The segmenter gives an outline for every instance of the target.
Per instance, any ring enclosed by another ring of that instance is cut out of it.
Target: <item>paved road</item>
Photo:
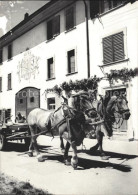
[[[51,193],[55,194],[74,195],[88,194],[97,195],[97,194],[104,195],[133,194],[138,194],[138,187],[137,183],[138,179],[138,142],[119,141],[113,140],[104,140],[104,148],[106,152],[107,156],[110,156],[109,160],[101,160],[97,153],[91,155],[89,152],[90,147],[96,143],[96,140],[85,139],[84,142],[86,148],[83,152],[79,146],[78,151],[79,163],[78,170],[73,170],[72,166],[65,166],[62,162],[63,159],[59,149],[59,139],[55,138],[52,142],[50,137],[41,136],[38,138],[38,142],[41,146],[41,149],[45,158],[45,162],[37,162],[37,159],[34,157],[30,158],[24,153],[24,149],[23,144],[14,144],[16,143],[9,144],[9,148],[8,151],[2,151],[0,154],[0,169],[1,171],[22,181],[28,181],[36,187],[48,190]],[[72,153],[70,149],[70,155]]]

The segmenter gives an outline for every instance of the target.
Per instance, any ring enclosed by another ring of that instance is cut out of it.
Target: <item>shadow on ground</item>
[[[116,163],[112,163],[108,161],[101,161],[101,159],[98,151],[92,152],[89,151],[91,150],[78,150],[78,153],[85,153],[89,156],[99,156],[99,160],[88,159],[84,158],[79,158],[78,169],[79,170],[89,169],[94,168],[108,168],[113,169],[124,172],[130,172],[132,168],[130,166],[123,164],[122,165],[122,161],[124,162],[138,157],[138,156],[134,155],[123,154],[121,153],[111,152],[107,151],[105,152],[106,156],[109,156],[109,158],[113,158],[119,160],[121,160],[121,163],[118,164]],[[41,146],[43,145],[39,146],[41,153],[43,153],[43,157],[48,160],[57,161],[61,163],[63,163],[64,162],[63,157],[64,156],[60,154],[59,149],[60,148],[53,148],[50,146]],[[25,144],[19,143],[7,143],[6,153],[7,152],[14,151],[23,153],[24,152],[25,152],[29,149],[26,149]],[[71,158],[71,156],[68,157]]]

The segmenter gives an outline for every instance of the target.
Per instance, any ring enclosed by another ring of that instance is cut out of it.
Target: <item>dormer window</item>
[[[12,44],[8,45],[8,59],[9,61],[12,57]]]
[[[47,22],[47,40],[49,40],[53,38],[55,36],[59,34],[60,34],[60,15],[59,15],[57,16],[56,16],[52,19]]]
[[[0,64],[2,64],[3,60],[3,49],[0,49]]]

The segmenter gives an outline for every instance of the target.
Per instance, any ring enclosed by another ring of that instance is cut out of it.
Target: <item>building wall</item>
[[[134,4],[129,3],[122,7],[100,17],[89,21],[90,31],[90,49],[91,71],[91,75],[97,75],[102,77],[104,75],[102,71],[105,73],[109,73],[111,69],[118,70],[124,68],[129,68],[127,69],[138,67],[138,54],[137,56],[138,50],[138,2],[132,3]],[[105,81],[100,82],[99,89],[99,94],[104,94],[106,89],[116,89],[125,87],[127,91],[128,104],[131,112],[131,116],[128,122],[127,137],[130,139],[135,138],[133,139],[138,139],[137,126],[138,128],[138,111],[137,113],[138,104],[137,100],[138,98],[138,94],[135,92],[138,91],[138,78],[136,78],[126,85],[124,85],[121,81],[114,83],[111,87],[108,81],[104,80]],[[120,63],[114,63],[113,65],[105,66],[100,70],[99,65],[103,65],[103,55],[102,38],[114,34],[121,31],[125,32],[124,33],[124,39],[125,59],[129,59],[128,61],[124,61]]]
[[[48,88],[50,88],[65,81],[74,80],[88,77],[87,76],[87,71],[86,48],[86,33],[85,14],[84,3],[80,1],[76,3],[76,26],[73,30],[66,32],[65,29],[65,9],[56,14],[60,14],[60,34],[53,39],[47,42],[47,26],[45,21],[15,40],[12,44],[13,46],[13,56],[12,60],[7,61],[7,46],[3,48],[4,60],[3,65],[0,66],[0,74],[3,75],[3,91],[0,95],[1,101],[1,108],[12,109],[13,120],[15,116],[15,94],[22,89],[26,87],[35,87],[40,89],[40,107],[47,109],[47,103],[46,98],[44,91]],[[78,70],[76,74],[67,75],[67,51],[72,50],[70,49],[75,49],[76,57],[76,62]],[[52,57],[54,58],[55,70],[55,79],[47,80],[47,59]],[[30,73],[27,71],[24,76],[24,78],[20,78],[19,75],[21,64],[28,66],[32,64],[34,59],[36,62],[34,66],[32,66],[34,72]],[[10,72],[12,75],[12,90],[7,90],[7,77]],[[57,108],[61,103],[61,100],[56,97],[56,104]],[[54,97],[56,94],[48,93],[47,97]]]

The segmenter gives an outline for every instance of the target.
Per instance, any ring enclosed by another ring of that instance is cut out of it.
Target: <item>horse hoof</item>
[[[63,153],[65,153],[65,149],[61,149],[61,153],[65,154]]]
[[[110,158],[104,154],[106,153],[102,153],[101,155],[101,159],[104,160],[108,160]]]
[[[37,158],[38,162],[44,162],[45,160],[42,156],[38,156]]]
[[[72,164],[71,163],[67,158],[65,161],[64,159],[64,164],[68,166]]]
[[[28,152],[28,156],[31,157],[33,157],[33,152]]]
[[[71,160],[71,166],[75,169],[77,169],[78,163],[78,158],[76,157],[72,157]]]
[[[75,169],[73,170],[77,170],[78,162],[77,164],[71,163],[71,166]]]

